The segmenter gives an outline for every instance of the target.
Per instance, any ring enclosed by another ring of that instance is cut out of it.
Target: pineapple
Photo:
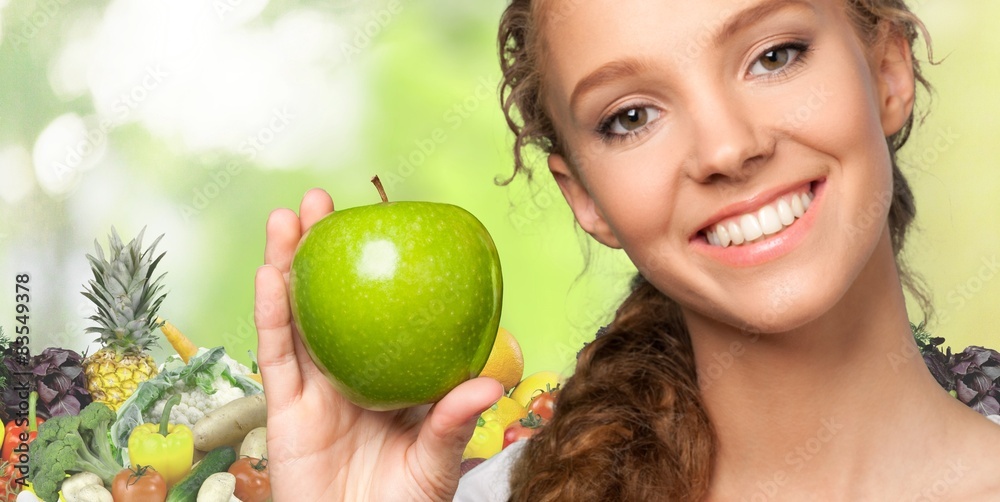
[[[95,241],[96,257],[87,254],[94,276],[85,287],[84,295],[97,306],[97,314],[89,318],[100,325],[87,328],[87,333],[98,333],[102,348],[84,360],[84,369],[87,380],[87,387],[94,401],[102,402],[115,410],[135,391],[140,383],[155,376],[158,372],[154,360],[146,350],[157,342],[155,330],[163,324],[155,315],[166,294],[159,294],[162,276],[152,280],[153,271],[164,254],[153,258],[154,250],[162,235],[146,250],[142,252],[141,243],[144,230],[125,247],[113,227],[109,240],[109,255],[106,259],[100,244]]]

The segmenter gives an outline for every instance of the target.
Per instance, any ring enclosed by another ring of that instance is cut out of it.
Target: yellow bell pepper
[[[169,413],[172,407],[180,402],[180,396],[174,395],[165,404],[160,424],[147,423],[137,426],[128,438],[128,454],[131,465],[148,465],[161,474],[166,481],[168,488],[183,479],[192,467],[194,451],[193,435],[191,429],[182,424],[169,424]]]

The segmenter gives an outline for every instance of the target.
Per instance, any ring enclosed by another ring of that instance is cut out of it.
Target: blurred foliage
[[[54,345],[83,351],[89,343],[83,332],[90,310],[80,293],[88,271],[84,255],[112,224],[127,238],[146,225],[150,235],[167,234],[162,243],[169,294],[161,312],[201,346],[225,345],[237,358],[257,347],[252,321],[253,275],[262,260],[264,222],[273,207],[295,207],[309,187],[327,188],[339,208],[372,203],[378,199],[368,180],[375,172],[384,177],[392,200],[438,200],[464,206],[483,221],[497,242],[506,276],[503,324],[522,342],[528,372],[544,369],[569,370],[580,347],[612,316],[632,270],[623,254],[587,244],[541,162],[534,182],[518,179],[503,188],[494,182],[511,174],[510,141],[497,101],[496,23],[506,2],[445,0],[427,2],[248,0],[182,1],[141,9],[124,1],[10,0],[1,10],[4,43],[0,44],[0,237],[0,279],[24,272],[32,273],[33,351]],[[927,68],[937,90],[928,119],[901,154],[917,195],[921,231],[913,235],[907,255],[933,291],[938,316],[930,326],[956,348],[974,344],[996,347],[1000,281],[982,271],[1000,251],[1000,229],[989,223],[998,212],[990,195],[1000,192],[1000,176],[992,166],[1000,151],[995,135],[1000,99],[1000,41],[988,36],[1000,6],[964,0],[925,0],[917,6],[934,36],[940,65]],[[36,159],[52,146],[39,136],[68,113],[94,132],[108,116],[115,120],[94,147],[93,164],[72,169],[67,178],[43,172]],[[167,79],[146,89],[134,107],[116,109],[115,93],[134,91],[162,56]],[[0,296],[0,324],[12,323],[13,295]],[[292,108],[287,129],[269,129],[285,104]],[[171,351],[165,341],[154,355],[161,360]],[[262,140],[249,150],[245,138],[252,136]]]

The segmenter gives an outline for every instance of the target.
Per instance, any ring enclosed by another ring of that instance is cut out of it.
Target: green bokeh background
[[[494,183],[511,173],[510,135],[497,105],[496,25],[505,1],[432,0],[419,2],[217,0],[168,2],[0,0],[3,35],[0,51],[0,239],[0,325],[13,331],[15,273],[31,273],[32,349],[36,353],[48,345],[95,351],[84,331],[92,310],[79,293],[90,272],[84,257],[114,224],[126,240],[147,226],[147,242],[161,233],[168,296],[161,313],[201,346],[224,345],[238,360],[257,347],[252,321],[253,275],[262,260],[265,219],[274,207],[295,207],[309,187],[327,188],[340,208],[377,202],[368,179],[376,172],[386,179],[391,199],[447,202],[463,206],[479,217],[494,236],[503,262],[505,282],[503,325],[521,341],[528,373],[544,369],[570,372],[576,352],[611,315],[622,298],[631,269],[623,254],[588,244],[540,161],[534,182],[520,178],[504,188]],[[1000,347],[1000,280],[990,266],[1000,255],[997,196],[999,190],[1000,39],[991,35],[1000,4],[967,0],[925,0],[914,6],[933,34],[938,65],[926,67],[937,94],[921,103],[930,114],[901,155],[917,195],[920,229],[911,236],[910,264],[927,279],[939,315],[930,328],[958,351],[969,345]],[[59,172],[52,159],[64,159],[75,143],[73,131],[98,134],[86,154],[70,170]],[[132,91],[143,98],[131,106],[114,98]],[[160,361],[172,352],[164,341],[153,353]],[[244,143],[249,135],[261,138],[259,148]],[[99,135],[102,118],[115,121]]]

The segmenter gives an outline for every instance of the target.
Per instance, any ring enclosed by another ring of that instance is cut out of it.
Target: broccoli
[[[115,458],[112,452],[108,430],[116,415],[110,408],[102,403],[94,402],[85,407],[77,416],[66,415],[54,417],[39,426],[37,437],[29,446],[29,476],[38,497],[43,500],[57,500],[60,486],[66,475],[81,472],[91,472],[100,477],[106,486],[110,486],[115,476],[123,467]]]

